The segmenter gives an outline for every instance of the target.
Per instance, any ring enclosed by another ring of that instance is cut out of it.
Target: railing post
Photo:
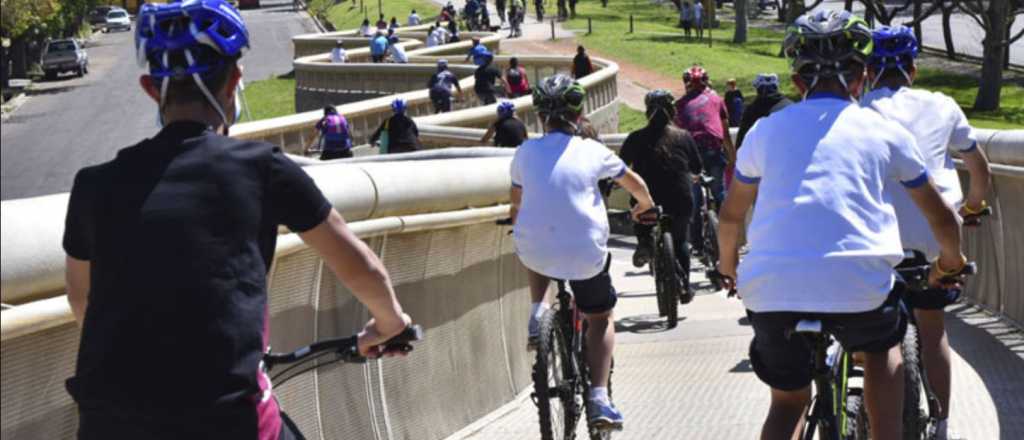
[[[592,33],[592,18],[590,17],[587,18],[588,24],[588,30],[587,35],[593,34]]]
[[[555,29],[555,21],[553,18],[550,22],[551,35],[551,39],[554,40],[555,40],[556,36]]]
[[[630,34],[634,33],[634,18],[632,14],[630,14],[629,19],[629,32]]]

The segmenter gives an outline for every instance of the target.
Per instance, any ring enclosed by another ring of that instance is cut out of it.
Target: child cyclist
[[[236,91],[241,81],[240,57],[250,38],[237,10],[224,0],[196,0],[163,4],[147,3],[140,9],[136,39],[139,58],[149,66],[140,86],[155,101],[162,128],[155,136],[120,151],[112,161],[79,170],[71,190],[64,237],[68,299],[82,332],[74,376],[67,381],[67,389],[79,407],[79,439],[289,439],[301,436],[280,412],[260,363],[268,341],[267,273],[271,265],[280,223],[309,243],[373,316],[358,336],[359,348],[364,353],[402,331],[410,322],[399,305],[383,264],[346,225],[305,172],[287,158],[277,146],[225,137],[237,117]]]
[[[984,153],[977,145],[974,132],[961,109],[953,99],[940,93],[911,88],[916,72],[915,59],[919,46],[912,29],[902,26],[882,26],[873,32],[874,50],[868,63],[868,78],[873,89],[861,99],[861,103],[903,126],[914,136],[932,179],[947,204],[960,207],[961,215],[976,214],[986,207],[985,198],[989,188],[990,176],[988,161]],[[939,420],[935,439],[947,439],[951,383],[951,354],[944,327],[943,308],[957,300],[961,290],[940,287],[918,292],[906,292],[905,302],[913,309],[920,334],[922,354],[929,382],[940,403]],[[891,191],[892,202],[899,221],[900,234],[904,248],[920,251],[929,259],[937,258],[940,247],[928,227],[928,222],[904,191]],[[950,150],[955,152],[964,160],[970,179],[968,196],[965,202]]]
[[[893,268],[903,257],[896,216],[884,190],[900,184],[924,215],[941,248],[932,270],[932,284],[937,284],[941,274],[959,273],[966,261],[960,250],[960,231],[955,212],[945,204],[932,183],[913,137],[902,127],[853,101],[864,83],[865,64],[872,48],[871,32],[863,20],[847,12],[821,11],[800,17],[788,31],[783,48],[792,60],[793,82],[806,98],[757,122],[747,135],[737,161],[735,177],[720,215],[720,270],[730,286],[735,280],[755,334],[749,352],[756,376],[771,387],[771,405],[762,432],[762,439],[799,438],[810,397],[810,349],[798,338],[786,337],[799,319],[819,319],[850,352],[864,352],[865,400],[873,438],[881,440],[902,438],[903,363],[898,347],[907,326],[898,298],[901,285],[896,283]],[[750,250],[737,272],[739,230],[756,197],[756,207],[749,230]]]
[[[609,274],[610,257],[607,247],[609,228],[606,209],[598,185],[599,179],[612,178],[639,201],[633,211],[634,216],[653,207],[653,201],[643,180],[626,166],[613,152],[597,142],[573,135],[583,110],[585,90],[568,76],[559,74],[546,78],[533,90],[533,102],[547,133],[543,137],[526,141],[517,149],[511,165],[511,218],[515,223],[514,238],[518,256],[528,270],[532,304],[529,331],[531,341],[537,341],[539,320],[547,307],[543,299],[551,278],[568,281],[575,296],[575,301],[588,323],[586,336],[588,368],[593,386],[587,407],[588,416],[592,422],[607,429],[622,429],[623,415],[610,401],[607,387],[615,338],[611,312],[618,299]]]

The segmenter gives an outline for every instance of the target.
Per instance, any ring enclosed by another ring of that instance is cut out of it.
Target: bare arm
[[[87,308],[91,277],[90,273],[91,267],[91,262],[87,260],[79,260],[70,256],[66,256],[66,280],[67,298],[77,324],[81,328],[84,322],[85,313]]]
[[[961,209],[961,214],[966,213],[966,210],[978,211],[984,207],[985,199],[989,191],[991,178],[989,162],[984,152],[979,147],[967,153],[961,153],[961,157],[966,165],[970,179],[968,194],[965,200],[964,209]]]
[[[492,137],[495,133],[495,125],[493,124],[488,127],[488,128],[484,135],[481,139],[481,142],[485,143],[485,144],[489,142]]]
[[[299,234],[300,238],[319,253],[326,264],[335,274],[367,308],[373,318],[360,335],[360,349],[365,353],[367,348],[378,345],[401,332],[410,323],[397,299],[384,265],[372,250],[349,229],[341,215],[333,209],[327,219],[313,229]]]
[[[906,188],[910,196],[926,218],[933,233],[940,246],[940,255],[937,263],[942,270],[951,271],[960,269],[966,260],[961,251],[961,231],[957,216],[951,207],[946,204],[933,184],[929,182],[914,188]],[[937,284],[937,274],[933,270],[931,280],[933,285]]]
[[[653,208],[655,205],[645,181],[636,173],[632,170],[627,168],[625,173],[621,177],[614,179],[616,183],[626,190],[637,200],[637,204],[632,208],[632,217],[636,220],[640,214]]]
[[[735,287],[736,271],[738,264],[739,234],[744,225],[746,214],[755,201],[759,187],[757,183],[749,184],[734,178],[732,185],[720,210],[718,238],[720,251],[719,272],[730,279],[726,283],[730,289]]]

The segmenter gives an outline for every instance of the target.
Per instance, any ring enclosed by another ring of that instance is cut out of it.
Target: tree
[[[743,43],[747,42],[748,14],[748,8],[749,0],[734,0],[735,14],[735,28],[734,32],[733,43]]]
[[[815,8],[821,4],[824,0],[815,0],[809,5],[806,4],[806,0],[781,0],[778,10],[778,20],[787,23],[792,23],[801,15],[807,11]]]
[[[985,31],[985,36],[982,42],[983,46],[983,58],[980,84],[974,105],[974,110],[983,111],[994,110],[1000,108],[1000,97],[1003,79],[1003,68],[1006,61],[1006,56],[1009,46],[1024,36],[1024,29],[1011,37],[1010,32],[1014,16],[1024,13],[1024,0],[987,0],[987,4],[982,0],[959,0],[958,7],[982,27]]]

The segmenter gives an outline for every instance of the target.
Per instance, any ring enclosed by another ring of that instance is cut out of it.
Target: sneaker
[[[622,414],[611,402],[594,400],[588,400],[587,407],[587,411],[590,425],[600,430],[622,430],[623,426],[624,418]]]
[[[648,246],[638,246],[634,253],[632,257],[632,263],[636,268],[640,268],[648,264],[651,258],[651,252]]]
[[[536,316],[531,316],[529,320],[528,326],[528,330],[527,351],[535,351],[539,343],[539,320]]]
[[[691,303],[695,296],[695,292],[692,287],[688,287],[681,292],[679,300],[681,304],[686,304]]]

